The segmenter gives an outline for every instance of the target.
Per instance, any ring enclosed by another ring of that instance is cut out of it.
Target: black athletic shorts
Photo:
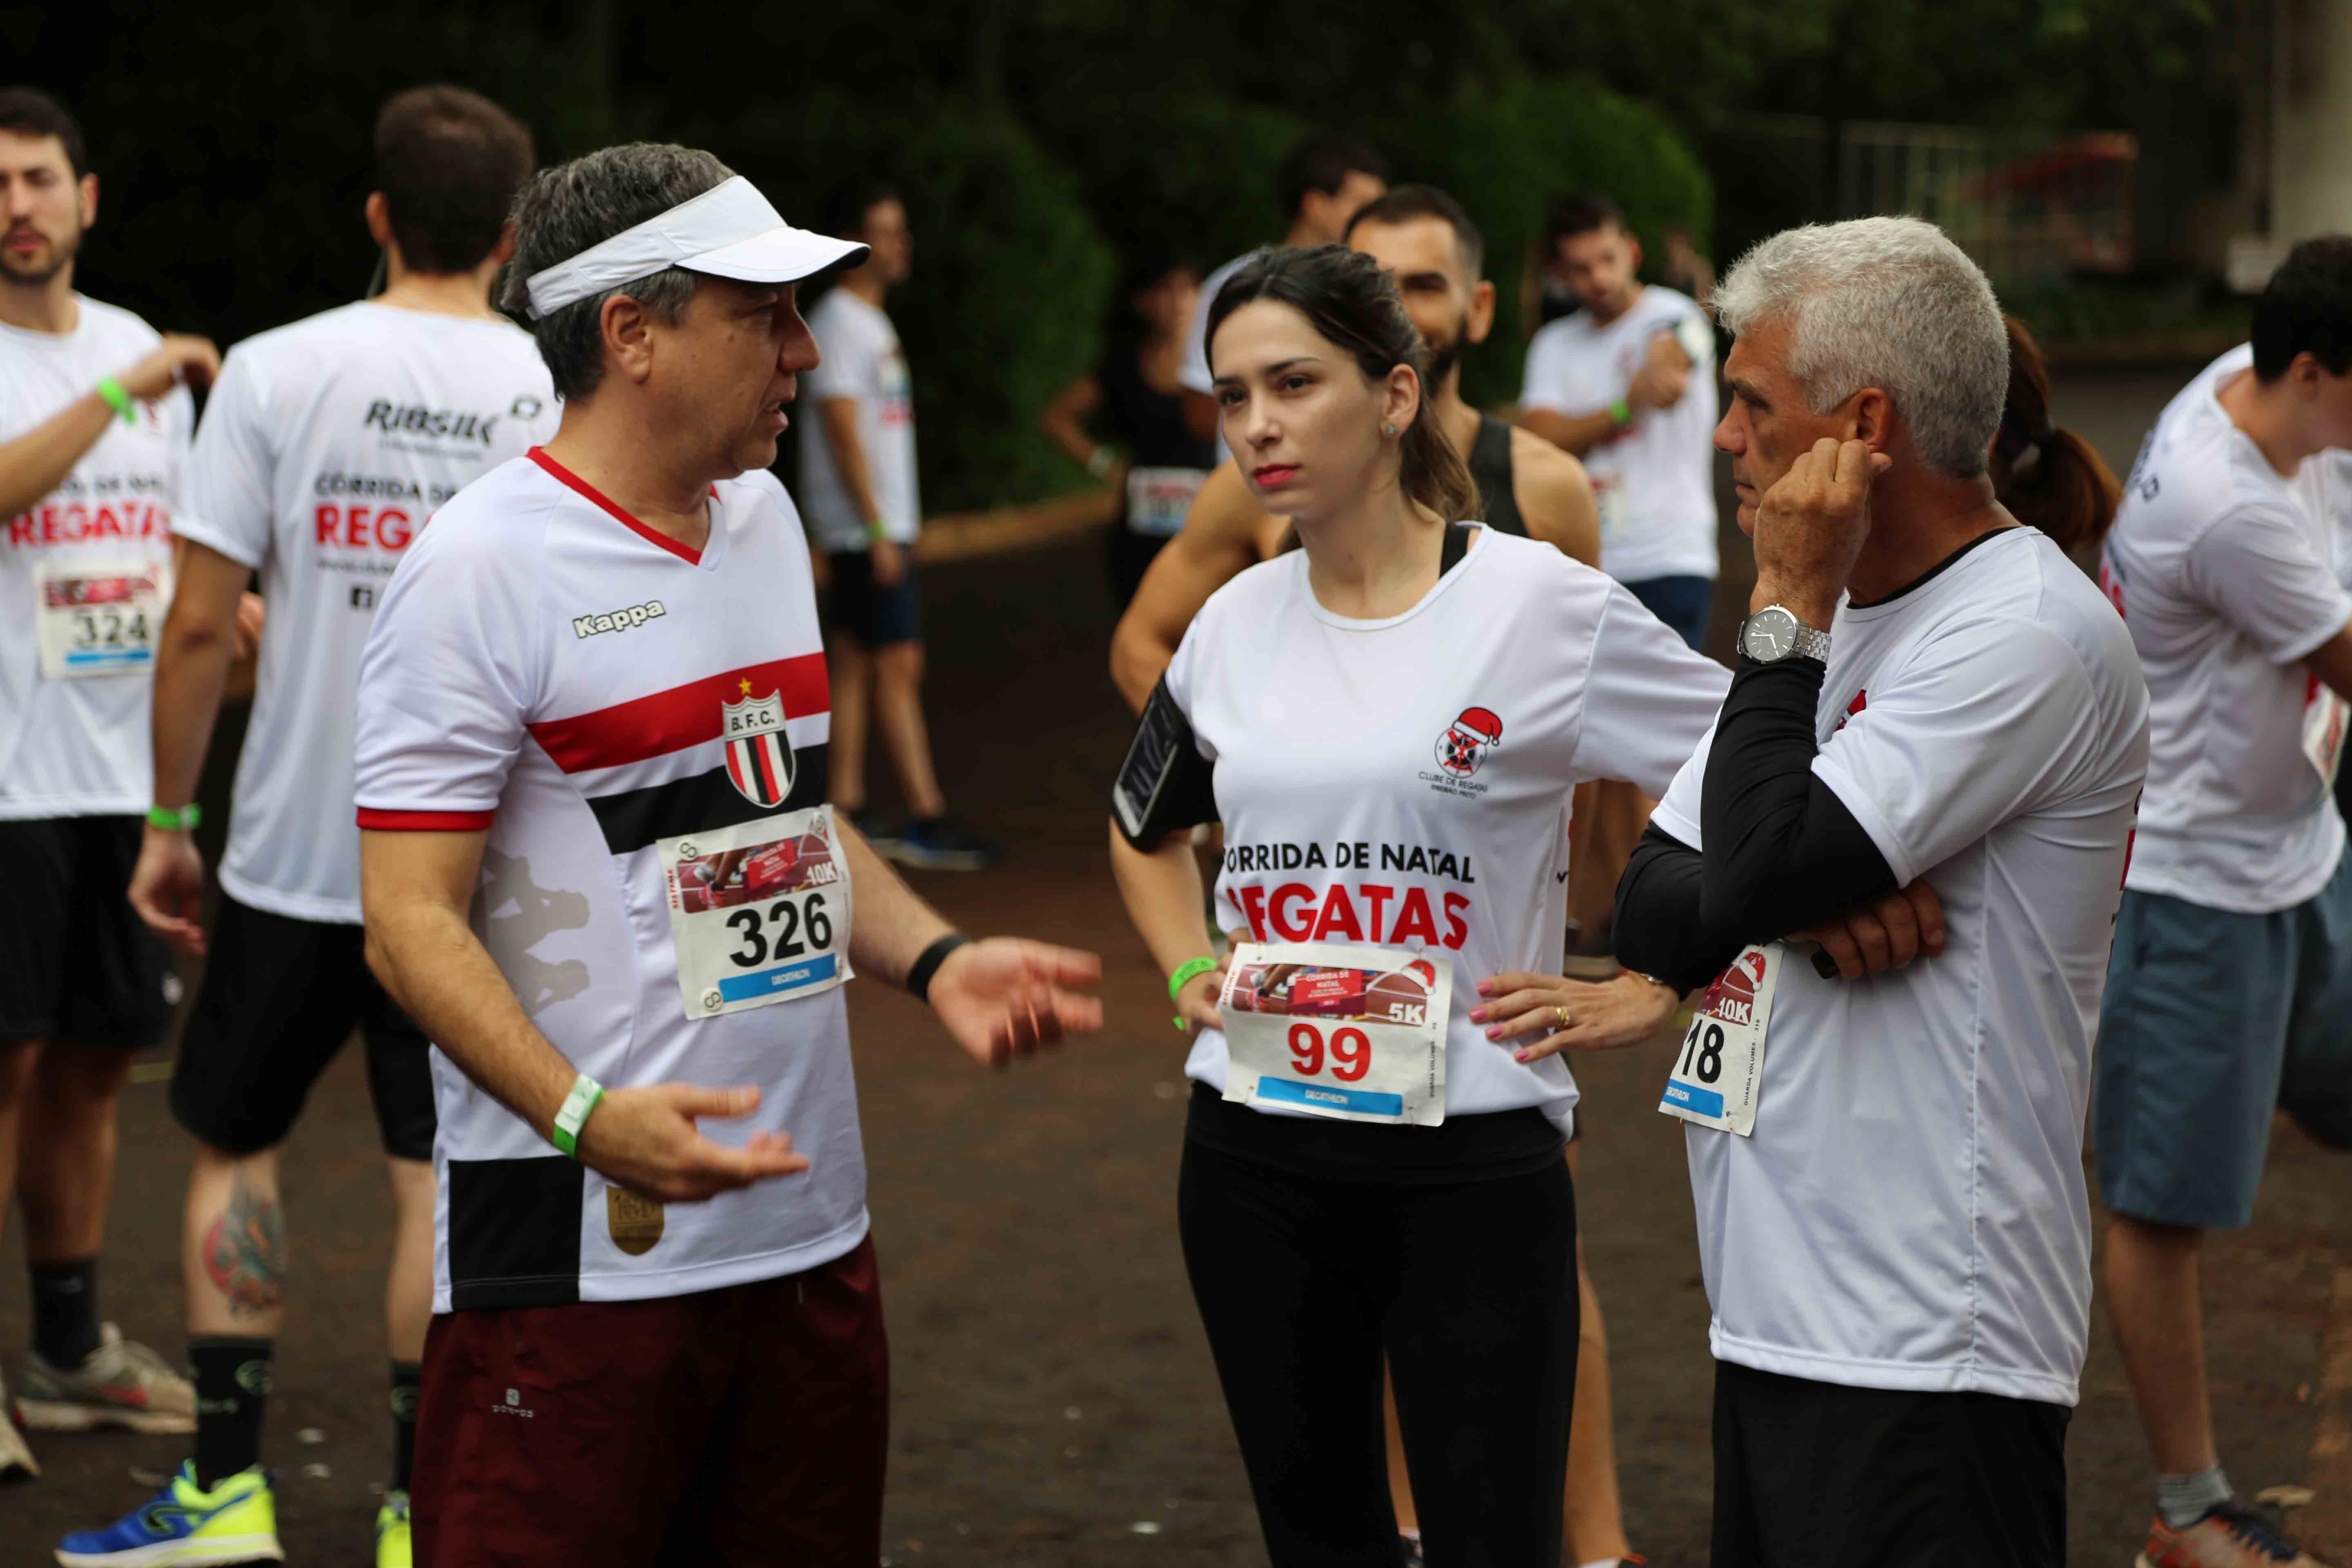
[[[907,557],[899,582],[889,589],[878,589],[875,584],[870,555],[864,551],[830,553],[831,573],[830,609],[833,626],[869,649],[922,639],[919,574],[908,548],[901,545],[901,554]]]
[[[2072,1412],[2063,1405],[1978,1393],[1892,1391],[1814,1382],[1717,1362],[1714,1412],[1715,1489],[1712,1568],[2063,1568],[2066,1548],[2064,1438]]]
[[[228,1154],[252,1154],[283,1142],[318,1079],[356,1026],[363,1035],[372,1096],[384,1150],[394,1157],[422,1161],[432,1158],[436,1114],[427,1041],[367,970],[362,926],[305,921],[257,910],[224,894],[204,978],[182,1043],[170,1093],[172,1110],[185,1130]]]
[[[38,1037],[77,1040],[120,1049],[145,1049],[165,1039],[180,994],[180,981],[168,946],[146,927],[126,900],[144,827],[136,816],[82,816],[0,822],[0,1038]]]

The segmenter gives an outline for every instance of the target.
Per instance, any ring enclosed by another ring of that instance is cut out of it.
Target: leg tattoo
[[[264,1316],[282,1306],[286,1246],[283,1218],[275,1199],[257,1192],[242,1173],[234,1178],[231,1194],[224,1209],[208,1228],[204,1238],[204,1262],[208,1276],[228,1301],[233,1315],[242,1317]]]

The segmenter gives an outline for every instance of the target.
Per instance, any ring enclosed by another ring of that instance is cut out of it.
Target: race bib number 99
[[[1444,1120],[1445,1035],[1450,1008],[1450,958],[1328,943],[1241,944],[1234,948],[1219,1003],[1230,1061],[1224,1100],[1343,1120],[1432,1126]]]
[[[46,679],[61,679],[151,670],[168,595],[168,574],[156,563],[134,561],[44,567],[37,574],[36,613],[38,629],[41,675]]]
[[[1665,1114],[1699,1125],[1748,1137],[1754,1126],[1767,1029],[1785,947],[1779,943],[1747,948],[1706,992],[1681,1042],[1659,1109]]]
[[[852,975],[846,951],[851,915],[851,887],[845,864],[837,855],[832,807],[824,806],[658,841],[686,1016],[699,1019],[814,994],[837,987]]]

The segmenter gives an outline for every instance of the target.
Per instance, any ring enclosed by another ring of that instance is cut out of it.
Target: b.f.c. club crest
[[[793,749],[785,731],[785,718],[780,691],[759,697],[751,697],[750,680],[741,681],[742,700],[722,704],[726,766],[729,777],[740,793],[756,805],[768,808],[781,805],[792,790],[794,762]]]

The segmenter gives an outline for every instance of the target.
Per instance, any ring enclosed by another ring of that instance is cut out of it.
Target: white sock
[[[1596,1560],[1591,1563],[1580,1565],[1580,1568],[1620,1568],[1623,1559],[1616,1557]]]
[[[2234,1494],[2220,1466],[2203,1471],[2182,1475],[2159,1475],[2158,1492],[2158,1512],[2168,1526],[2177,1530],[2188,1528],[2216,1507],[2231,1501]]]

